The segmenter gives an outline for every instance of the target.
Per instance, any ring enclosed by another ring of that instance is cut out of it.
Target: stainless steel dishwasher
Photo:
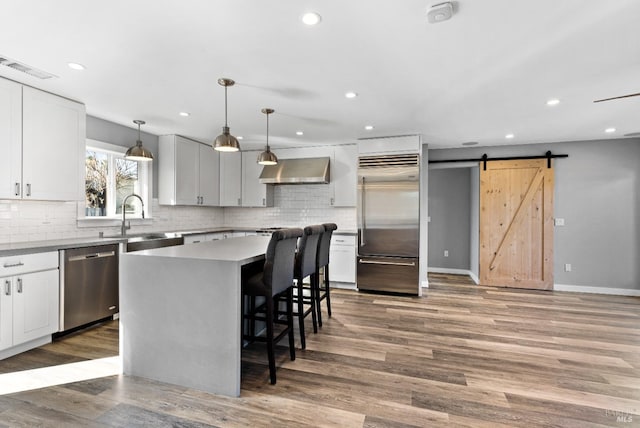
[[[104,245],[60,250],[61,283],[60,294],[60,331],[65,331],[109,317],[119,312],[119,293],[118,258],[119,248],[118,244]]]

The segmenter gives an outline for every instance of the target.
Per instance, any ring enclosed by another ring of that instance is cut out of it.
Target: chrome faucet
[[[143,220],[145,218],[144,209],[144,203],[142,198],[138,195],[134,193],[132,193],[124,198],[121,209],[122,209],[122,216],[121,235],[124,236],[126,235],[126,230],[130,229],[131,228],[130,223],[130,221],[128,226],[126,223],[126,214],[125,205],[127,200],[131,197],[135,197],[139,199],[141,203],[142,207],[142,211],[141,215]]]

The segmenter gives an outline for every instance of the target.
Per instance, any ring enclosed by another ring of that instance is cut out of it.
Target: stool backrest
[[[324,227],[321,225],[305,226],[303,234],[299,241],[296,257],[295,273],[297,277],[301,277],[303,278],[316,272],[316,264],[317,252],[320,238],[324,232]]]
[[[337,225],[333,223],[326,223],[322,225],[324,228],[324,232],[322,235],[319,245],[317,260],[317,266],[320,267],[325,266],[329,264],[329,257],[330,245],[333,231],[337,229]]]
[[[283,229],[273,232],[265,254],[265,261],[263,277],[264,284],[272,289],[272,295],[280,293],[293,284],[295,255],[295,252],[298,239],[303,234],[303,230],[299,228],[293,228],[289,229]]]

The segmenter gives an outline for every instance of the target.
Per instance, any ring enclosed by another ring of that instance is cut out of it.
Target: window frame
[[[138,181],[141,190],[137,193],[144,199],[144,207],[145,217],[143,220],[139,212],[135,214],[127,213],[127,220],[132,220],[132,224],[152,224],[152,202],[153,162],[146,162],[138,161]],[[87,227],[96,226],[113,226],[121,224],[121,218],[122,214],[115,214],[115,193],[112,191],[107,191],[107,202],[108,212],[108,216],[86,216],[86,200],[78,201],[77,217],[78,225],[83,225]],[[82,176],[83,186],[86,191],[86,152],[90,150],[94,150],[109,154],[108,167],[113,169],[115,162],[113,155],[123,158],[128,148],[92,139],[86,139],[84,154],[85,153],[84,171]],[[109,190],[114,184],[110,182],[108,184]]]

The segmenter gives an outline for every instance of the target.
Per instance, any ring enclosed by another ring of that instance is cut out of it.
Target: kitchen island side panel
[[[122,253],[120,275],[120,343],[124,374],[143,377],[215,393],[231,396],[240,396],[241,326],[240,314],[241,310],[240,262],[138,255]]]

